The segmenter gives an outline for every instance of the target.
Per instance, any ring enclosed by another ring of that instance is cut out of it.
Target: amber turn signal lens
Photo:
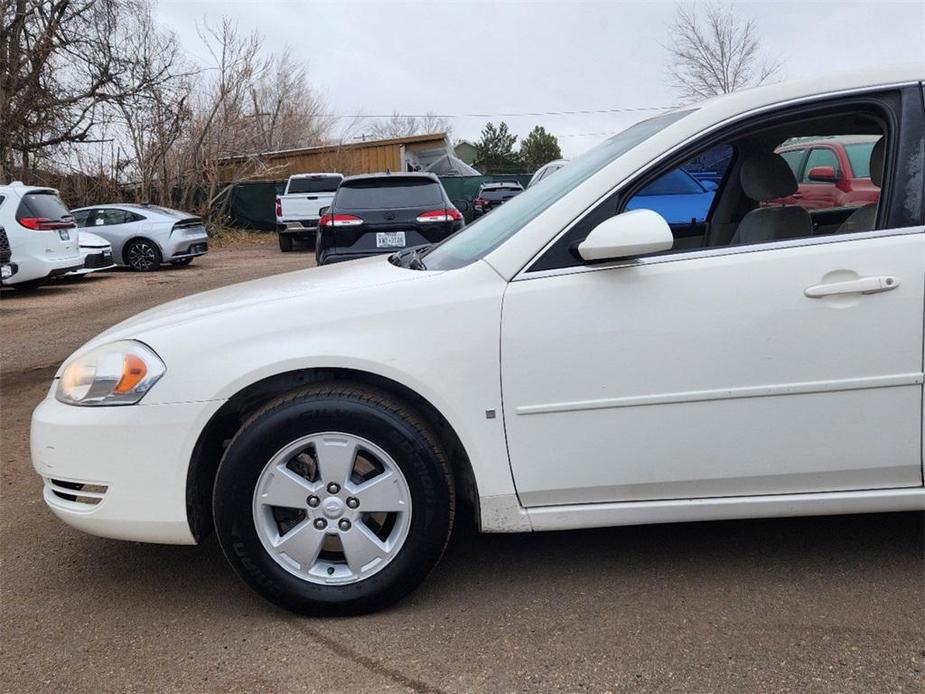
[[[147,373],[147,368],[143,360],[139,357],[133,354],[126,354],[123,361],[123,372],[121,377],[114,389],[114,393],[124,394],[132,391],[144,378]]]

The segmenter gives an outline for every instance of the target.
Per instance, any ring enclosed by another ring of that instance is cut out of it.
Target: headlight
[[[125,340],[102,346],[79,357],[66,365],[57,386],[56,399],[64,403],[74,405],[129,405],[137,403],[165,372],[165,366],[159,357],[149,348],[140,342]]]

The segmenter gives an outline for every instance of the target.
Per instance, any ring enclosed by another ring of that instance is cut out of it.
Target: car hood
[[[341,298],[350,293],[395,283],[418,280],[437,273],[416,271],[391,265],[386,256],[377,257],[296,271],[245,282],[196,294],[163,304],[143,312],[109,329],[92,340],[85,348],[114,340],[141,337],[152,331],[195,321],[206,317],[213,318],[224,313],[232,313],[257,305],[294,304],[310,298],[310,310],[322,308],[328,299]]]
[[[93,233],[81,230],[78,237],[78,243],[81,248],[106,248],[110,246],[110,243],[105,239]]]

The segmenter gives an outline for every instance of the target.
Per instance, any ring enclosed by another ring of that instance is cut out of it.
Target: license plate
[[[376,244],[377,248],[384,248],[403,247],[406,245],[405,232],[378,232],[376,235]]]
[[[59,230],[58,232],[59,236],[62,241],[69,241],[70,239],[69,231],[67,230]]]
[[[0,268],[0,278],[7,279],[12,276],[12,267],[8,265],[2,265]]]

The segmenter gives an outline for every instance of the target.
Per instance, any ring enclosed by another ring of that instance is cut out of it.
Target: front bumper
[[[174,544],[195,544],[187,519],[186,496],[187,473],[193,449],[201,431],[223,402],[216,401],[155,405],[88,407],[65,405],[50,395],[32,413],[31,448],[33,466],[45,483],[44,500],[55,515],[68,525],[94,535],[118,539]]]
[[[101,249],[82,250],[82,255],[84,262],[83,267],[67,272],[67,276],[77,276],[84,275],[101,270],[105,270],[113,268],[116,266],[110,249]]]
[[[319,218],[312,220],[291,221],[283,222],[278,222],[277,226],[277,230],[280,234],[303,235],[308,235],[316,233],[318,229]]]

